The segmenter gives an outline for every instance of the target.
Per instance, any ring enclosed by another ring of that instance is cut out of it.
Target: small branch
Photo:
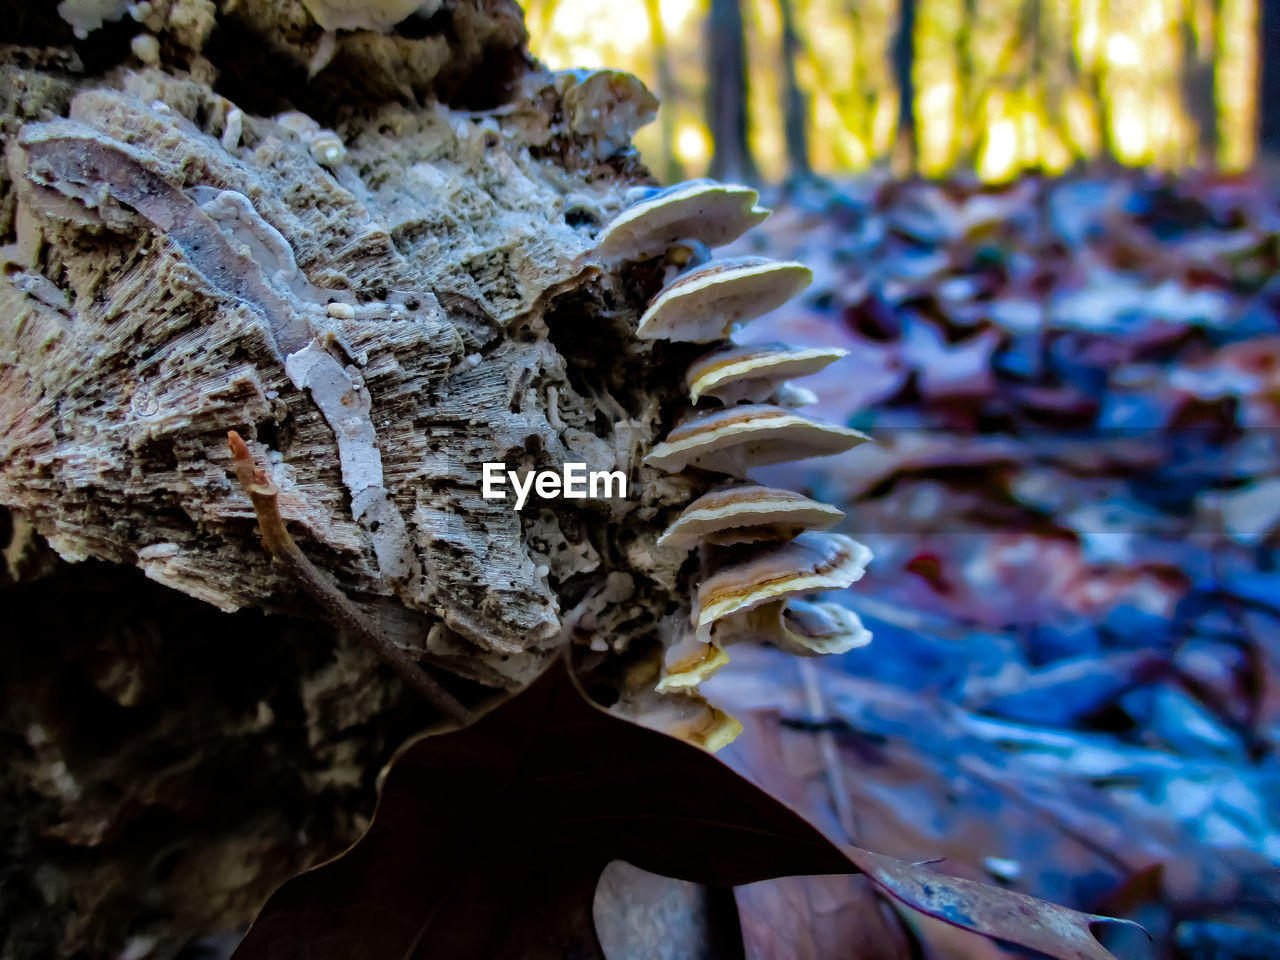
[[[831,729],[825,725],[830,719],[812,660],[801,656],[796,662],[804,688],[809,719],[816,725],[821,725],[816,734],[829,790],[839,823],[850,843],[857,839],[858,827],[856,813],[843,777],[843,768],[838,753],[838,747]]]
[[[262,535],[263,546],[272,555],[273,561],[338,622],[359,637],[411,687],[444,714],[463,725],[470,721],[470,712],[388,637],[377,624],[354,604],[325,574],[309,561],[288,532],[278,508],[278,488],[262,469],[256,468],[247,445],[236,431],[229,431],[228,439],[237,478],[252,502]]]

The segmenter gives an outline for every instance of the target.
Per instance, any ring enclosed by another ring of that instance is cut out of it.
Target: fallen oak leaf
[[[565,650],[531,685],[458,731],[420,736],[401,748],[387,769],[372,824],[346,852],[287,881],[270,897],[231,960],[388,960],[392,958],[504,958],[600,960],[604,957],[590,914],[599,873],[612,860],[623,860],[650,872],[707,885],[739,885],[784,876],[857,873],[868,864],[868,877],[896,898],[949,921],[1019,943],[1018,931],[992,923],[993,910],[968,900],[944,903],[949,878],[855,848],[840,848],[795,812],[699,748],[622,719],[590,701],[575,679]],[[1112,956],[1094,941],[1092,952],[1081,951],[1073,938],[1056,945],[1048,935],[1046,953],[1061,960],[1103,960]],[[983,887],[984,895],[998,900],[1007,892]]]
[[[401,749],[386,772],[372,824],[347,852],[288,881],[272,895],[233,956],[235,960],[391,958],[603,958],[590,912],[597,881],[607,863],[618,858],[651,872],[712,885],[730,885],[789,874],[846,872],[850,864],[839,850],[803,819],[698,748],[619,718],[589,701],[562,654],[528,687],[457,732],[419,737]]]

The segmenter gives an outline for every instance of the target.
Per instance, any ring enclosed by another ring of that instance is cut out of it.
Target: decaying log
[[[246,500],[230,481],[223,436],[238,428],[275,462],[283,509],[303,545],[356,595],[416,612],[402,639],[492,683],[525,678],[561,633],[561,599],[601,578],[627,527],[651,557],[648,582],[670,590],[678,557],[653,549],[648,522],[670,483],[646,476],[632,454],[659,426],[664,370],[630,334],[635,306],[587,259],[592,226],[616,213],[634,162],[599,163],[592,135],[557,129],[559,78],[531,73],[512,103],[479,115],[431,103],[418,109],[390,103],[341,123],[344,158],[328,167],[285,122],[249,115],[197,80],[153,69],[124,70],[69,97],[66,119],[21,118],[5,152],[17,207],[3,302],[5,366],[0,371],[0,500],[21,511],[68,560],[92,557],[141,566],[149,577],[227,610],[271,604],[284,590],[253,540]],[[629,472],[633,488],[659,490],[650,504],[585,501],[522,513],[479,494],[484,462],[528,470],[573,462]],[[599,95],[606,102],[637,93],[613,83]]]
[[[431,714],[275,569],[256,536],[253,507],[235,480],[225,437],[237,430],[280,488],[279,507],[302,550],[397,643],[470,698],[529,679],[561,638],[574,637],[603,669],[619,670],[656,645],[661,619],[689,605],[688,558],[654,543],[667,520],[701,490],[640,463],[640,456],[688,406],[679,375],[698,348],[633,338],[640,307],[661,282],[661,267],[611,274],[588,257],[596,230],[621,210],[628,187],[652,182],[628,142],[657,105],[637,80],[611,72],[549,74],[527,55],[520,10],[509,0],[354,5],[313,0],[154,0],[140,4],[74,0],[18,5],[13,45],[0,46],[0,260],[0,504],[7,508],[6,603],[21,627],[0,642],[6,702],[0,817],[11,858],[0,892],[0,956],[168,956],[190,936],[242,926],[275,882],[355,836],[381,762]],[[522,472],[575,462],[628,475],[628,497],[514,504],[480,496],[484,462]]]

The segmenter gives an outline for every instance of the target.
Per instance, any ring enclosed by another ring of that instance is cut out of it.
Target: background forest
[[[1236,171],[1251,164],[1255,151],[1260,29],[1277,30],[1275,4],[1251,0],[631,0],[526,0],[533,52],[554,67],[613,66],[638,74],[665,105],[657,122],[638,137],[643,156],[665,182],[709,172],[722,177],[775,181],[789,173],[847,174],[881,164],[934,176],[958,169],[975,169],[984,180],[1002,180],[1027,167],[1057,173],[1100,157],[1169,169],[1213,165]],[[1263,113],[1280,111],[1277,63],[1265,78],[1273,96],[1262,98]],[[1268,138],[1280,136],[1276,121],[1265,115]]]

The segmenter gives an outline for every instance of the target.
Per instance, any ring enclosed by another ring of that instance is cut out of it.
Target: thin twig
[[[470,712],[388,637],[378,625],[352,602],[325,574],[309,561],[288,532],[278,508],[278,488],[262,469],[256,468],[247,445],[236,431],[229,431],[228,439],[237,478],[253,504],[265,548],[271,555],[275,564],[290,577],[340,624],[358,636],[412,688],[434,705],[440,712],[464,725],[470,720]]]
[[[819,683],[816,671],[811,660],[802,657],[797,660],[799,672],[803,685],[810,722],[819,727],[816,734],[829,790],[839,823],[850,843],[856,842],[858,830],[857,816],[843,778],[843,772],[834,735],[827,724],[830,719]]]

